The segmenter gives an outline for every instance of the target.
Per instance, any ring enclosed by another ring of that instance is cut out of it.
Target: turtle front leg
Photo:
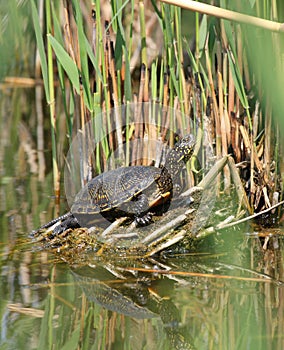
[[[148,197],[144,194],[143,193],[136,197],[135,200],[131,202],[136,204],[135,205],[135,219],[134,221],[136,226],[145,226],[149,225],[152,221],[152,219],[153,213],[149,212],[149,204]]]
[[[153,214],[149,212],[149,204],[148,197],[144,194],[142,193],[133,197],[131,200],[120,205],[119,209],[123,211],[124,214],[125,212],[125,216],[132,217],[134,216],[134,221],[137,227],[138,226],[145,226],[151,223]]]

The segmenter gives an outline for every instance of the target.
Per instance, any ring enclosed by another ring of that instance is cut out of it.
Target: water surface
[[[33,90],[8,90],[1,96],[0,135],[0,241],[1,297],[0,302],[1,332],[0,349],[7,349],[228,349],[284,349],[283,268],[283,240],[281,235],[272,234],[265,246],[265,240],[247,233],[253,230],[248,227],[221,233],[207,238],[185,255],[133,261],[127,259],[103,257],[99,259],[90,253],[88,257],[71,264],[62,260],[58,252],[47,252],[28,238],[29,232],[58,214],[58,208],[53,198],[52,177],[49,169],[50,151],[37,152],[36,109]],[[42,154],[47,170],[43,179],[39,176],[38,165]],[[48,130],[42,130],[46,140],[45,149],[49,149]],[[63,199],[59,210],[64,211],[65,204]]]

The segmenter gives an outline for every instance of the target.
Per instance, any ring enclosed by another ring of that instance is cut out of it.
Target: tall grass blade
[[[229,64],[234,82],[236,90],[243,106],[246,109],[250,108],[249,107],[249,106],[242,79],[241,80],[241,75],[239,70],[238,65],[234,57],[232,57],[232,51],[230,51],[228,52]]]
[[[77,26],[78,34],[78,39],[80,55],[80,63],[81,67],[82,83],[84,88],[84,92],[85,102],[88,107],[88,108],[91,112],[93,110],[91,94],[90,93],[90,88],[89,84],[90,80],[89,74],[88,59],[86,45],[86,38],[83,26],[82,16],[79,2],[77,0],[73,0],[72,3],[74,7],[75,11],[75,17]]]
[[[57,199],[57,203],[59,202],[60,192],[60,174],[58,164],[57,154],[56,135],[56,121],[55,98],[54,73],[53,57],[52,48],[49,42],[47,44],[47,54],[48,72],[48,76],[49,98],[50,96],[49,105],[49,109],[51,129],[52,153],[53,177],[54,189],[55,195]],[[51,5],[50,0],[46,0],[45,4],[46,16],[46,24],[47,36],[52,32]]]
[[[128,52],[126,46],[124,46],[123,49],[125,60],[125,75],[124,86],[124,90],[125,100],[127,101],[131,101],[132,97],[131,77],[131,74],[130,65]]]
[[[50,99],[49,90],[48,73],[47,60],[46,53],[43,40],[39,17],[38,14],[34,1],[31,1],[31,4],[33,23],[36,36],[37,46],[39,53],[40,57],[42,74],[43,78],[45,94],[46,95],[46,99],[49,103]]]
[[[101,71],[98,66],[97,61],[93,52],[90,44],[86,36],[85,35],[84,41],[85,39],[85,45],[88,56],[92,63],[94,68],[95,68],[96,73],[98,78],[99,78],[101,82],[103,81],[103,77],[102,76]]]
[[[80,94],[80,85],[79,74],[78,69],[75,63],[68,54],[58,41],[50,34],[48,34],[48,40],[50,43],[55,53],[57,58],[64,69],[72,84],[78,94]]]

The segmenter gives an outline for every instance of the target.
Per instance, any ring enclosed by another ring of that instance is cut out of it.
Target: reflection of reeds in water
[[[275,238],[264,252],[257,237],[250,237],[228,264],[211,255],[194,254],[182,258],[165,261],[161,265],[153,259],[132,262],[126,259],[111,262],[96,261],[95,265],[90,254],[84,258],[89,259],[91,268],[85,269],[86,259],[81,268],[79,258],[72,267],[73,273],[63,264],[55,265],[50,271],[50,262],[45,252],[29,252],[26,245],[21,246],[19,241],[1,254],[1,261],[6,267],[6,273],[2,273],[2,283],[6,280],[14,283],[15,293],[0,301],[6,310],[4,328],[2,332],[9,340],[10,334],[5,331],[18,328],[27,332],[20,332],[23,344],[32,338],[35,348],[46,348],[46,344],[58,348],[88,348],[90,344],[96,349],[118,346],[120,342],[138,350],[141,342],[148,348],[152,348],[163,342],[165,348],[172,348],[169,343],[176,338],[199,349],[204,347],[213,349],[228,348],[247,348],[252,342],[259,349],[281,349],[283,342],[283,304],[282,300],[283,262],[283,242]],[[145,314],[145,320],[135,319],[135,311],[140,315]],[[126,317],[123,313],[134,312],[132,317]],[[107,308],[118,311],[109,311],[98,304],[102,304]]]

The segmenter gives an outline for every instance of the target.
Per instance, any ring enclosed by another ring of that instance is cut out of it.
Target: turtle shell
[[[77,195],[71,209],[72,214],[86,214],[109,213],[115,217],[114,213],[121,215],[123,213],[127,216],[132,216],[136,217],[148,212],[149,209],[162,203],[169,200],[172,195],[173,183],[170,175],[165,168],[157,168],[153,166],[132,166],[130,167],[123,167],[103,173],[89,181],[86,185]]]

